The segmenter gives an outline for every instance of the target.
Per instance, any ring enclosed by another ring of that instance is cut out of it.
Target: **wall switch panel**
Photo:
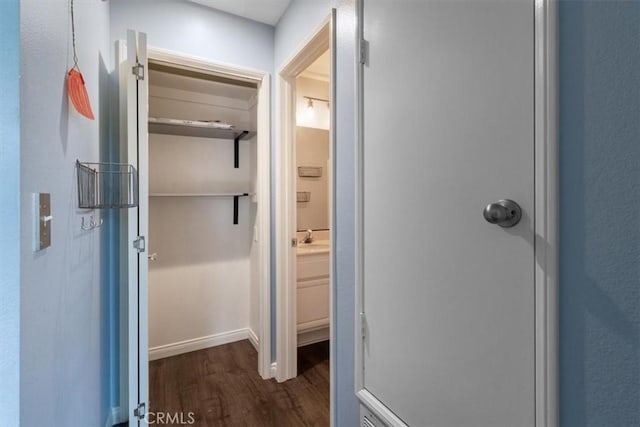
[[[50,193],[34,193],[34,208],[35,230],[34,235],[35,241],[34,250],[39,251],[51,246],[51,229],[52,223],[51,206]]]

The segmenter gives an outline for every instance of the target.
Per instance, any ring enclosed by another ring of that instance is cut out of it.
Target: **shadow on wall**
[[[637,41],[640,33],[640,3],[636,1],[560,1],[560,193],[560,417],[562,426],[640,426],[640,267],[640,167],[639,121],[640,107],[640,46]]]

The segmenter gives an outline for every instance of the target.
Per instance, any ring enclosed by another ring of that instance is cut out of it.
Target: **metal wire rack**
[[[132,165],[116,163],[89,163],[76,161],[78,193],[78,208],[87,209],[131,208],[138,206],[138,175],[136,170]]]

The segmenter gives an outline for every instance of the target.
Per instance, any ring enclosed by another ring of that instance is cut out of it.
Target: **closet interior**
[[[257,182],[257,88],[255,83],[231,80],[227,78],[152,62],[149,66],[149,221],[148,253],[149,257],[149,357],[151,361],[248,338],[257,349],[259,329],[259,265],[257,235],[258,206],[256,194]]]

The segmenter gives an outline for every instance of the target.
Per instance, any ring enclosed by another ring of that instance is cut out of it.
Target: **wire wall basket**
[[[76,161],[78,192],[78,208],[86,209],[132,208],[138,206],[138,175],[136,169],[129,164],[109,163],[89,163]]]

